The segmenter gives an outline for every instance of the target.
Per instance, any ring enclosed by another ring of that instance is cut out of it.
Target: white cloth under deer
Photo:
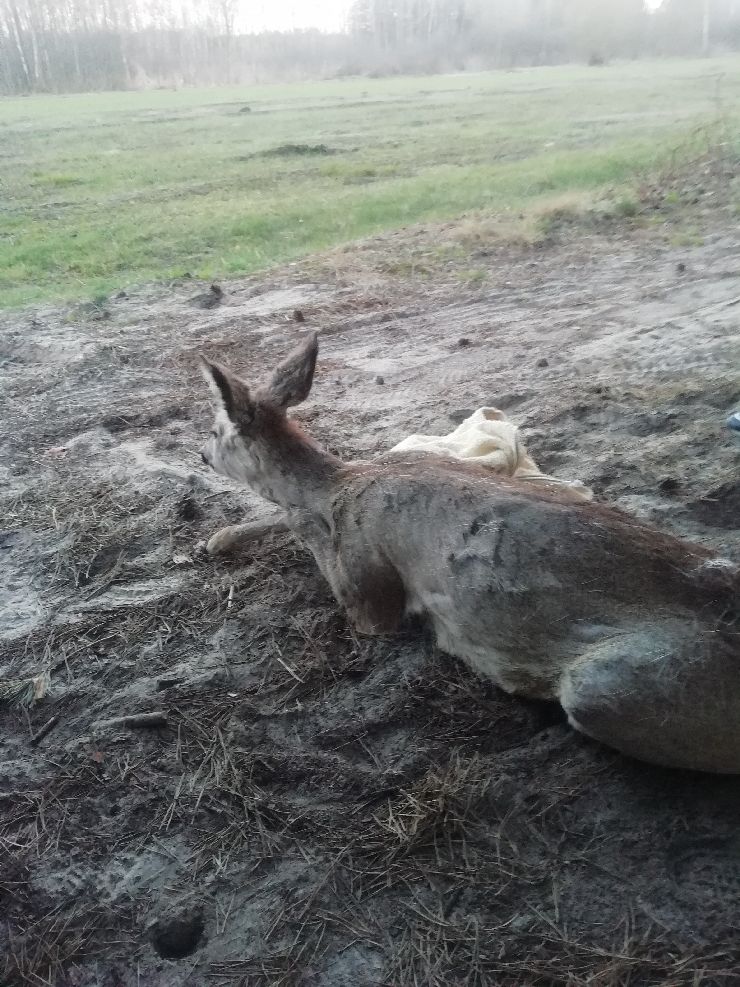
[[[554,486],[567,489],[575,499],[589,501],[593,499],[593,491],[578,480],[566,480],[543,473],[528,453],[521,436],[519,428],[508,420],[504,412],[493,407],[481,407],[467,418],[452,432],[443,436],[415,434],[408,437],[391,449],[391,453],[413,451],[446,456],[478,464],[498,473],[546,486]]]

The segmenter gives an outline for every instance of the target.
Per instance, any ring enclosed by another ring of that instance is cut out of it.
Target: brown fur
[[[318,347],[314,336],[276,369],[268,386],[253,393],[225,369],[203,366],[219,408],[215,432],[203,456],[218,471],[246,483],[284,509],[291,529],[309,546],[324,576],[360,632],[389,633],[397,628],[405,613],[421,613],[433,624],[440,646],[509,691],[538,698],[559,699],[575,728],[646,761],[721,772],[740,772],[740,642],[732,621],[740,593],[740,568],[705,549],[665,534],[609,507],[572,501],[556,491],[490,475],[486,470],[454,460],[417,454],[370,463],[345,464],[329,454],[285,416],[285,408],[309,393]]]

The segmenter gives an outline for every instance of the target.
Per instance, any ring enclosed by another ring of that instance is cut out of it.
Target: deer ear
[[[289,355],[275,370],[267,389],[270,401],[282,408],[297,405],[306,399],[311,390],[318,352],[318,333],[313,332],[306,341],[292,351]]]
[[[254,419],[254,404],[247,385],[221,365],[212,362],[201,356],[199,360],[200,368],[217,406],[225,411],[229,419],[236,425],[246,426]]]

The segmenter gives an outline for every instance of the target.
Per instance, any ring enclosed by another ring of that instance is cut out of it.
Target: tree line
[[[310,78],[524,66],[586,60],[596,64],[610,59],[675,54],[694,54],[740,48],[740,0],[666,0],[652,11],[640,0],[353,0],[348,6],[346,30],[339,32],[302,31],[249,34],[240,30],[240,17],[249,10],[247,0],[0,0],[0,93],[9,94],[124,89],[160,86],[206,85]]]

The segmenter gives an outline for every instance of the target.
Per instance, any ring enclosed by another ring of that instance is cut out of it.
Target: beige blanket
[[[529,455],[521,438],[518,427],[508,421],[505,414],[496,408],[485,407],[477,410],[451,433],[443,436],[411,435],[390,450],[391,452],[418,451],[448,456],[478,464],[498,473],[546,486],[564,488],[577,500],[593,500],[593,492],[578,480],[565,480],[542,473]]]

